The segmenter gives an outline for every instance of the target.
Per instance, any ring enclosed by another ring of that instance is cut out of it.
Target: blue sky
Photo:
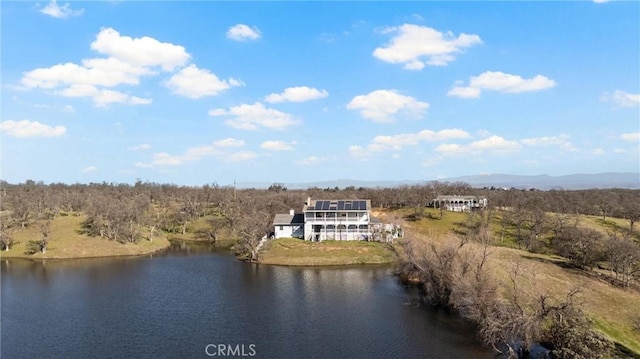
[[[640,2],[287,2],[1,2],[1,101],[2,179],[15,183],[30,179],[52,182],[120,182],[149,181],[190,185],[241,182],[305,182],[339,179],[378,180],[430,180],[487,173],[533,175],[640,171]]]

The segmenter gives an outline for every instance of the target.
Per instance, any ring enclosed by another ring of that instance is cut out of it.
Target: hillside
[[[490,247],[488,264],[491,272],[498,281],[501,288],[508,286],[509,278],[514,267],[519,267],[521,295],[533,298],[543,293],[552,297],[562,297],[575,288],[579,288],[578,296],[581,306],[596,328],[608,337],[634,353],[640,356],[640,329],[638,325],[640,318],[638,310],[640,306],[640,288],[637,283],[630,288],[622,288],[611,284],[609,271],[586,271],[572,266],[566,259],[553,254],[533,253],[516,248],[509,233],[502,242],[497,224],[494,220],[492,234],[495,245]],[[434,211],[419,221],[401,221],[408,237],[429,244],[443,245],[449,242],[458,242],[456,238],[464,229],[462,225],[467,221],[467,214],[445,212],[443,219],[436,219],[439,214]],[[611,225],[615,225],[615,220],[604,223],[599,218],[586,216],[581,221],[581,226],[598,229],[604,233],[611,230]],[[407,209],[392,211],[382,211],[375,214],[386,221],[398,221],[408,213]],[[471,247],[480,250],[479,244],[471,242]],[[635,237],[640,239],[640,232],[636,228]],[[625,221],[619,221],[622,229]]]

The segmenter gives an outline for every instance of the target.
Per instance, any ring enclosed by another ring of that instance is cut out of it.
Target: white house
[[[293,209],[289,214],[276,214],[274,220],[274,237],[277,238],[291,237],[296,238],[304,238],[304,214],[295,214]]]
[[[309,198],[303,209],[304,217],[304,239],[313,241],[332,240],[367,240],[371,238],[371,230],[370,226],[371,214],[371,207],[370,200],[312,200]]]
[[[277,214],[274,219],[274,238],[293,237],[301,238],[311,241],[336,240],[368,240],[372,238],[371,217],[371,205],[370,200],[313,200],[309,197],[303,208],[303,214],[294,214],[293,210],[288,214]]]
[[[488,202],[486,198],[470,195],[441,195],[436,198],[433,204],[435,208],[443,208],[449,211],[460,212],[468,212],[486,207]]]

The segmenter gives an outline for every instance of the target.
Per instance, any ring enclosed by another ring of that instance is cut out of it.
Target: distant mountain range
[[[576,174],[560,176],[540,175],[529,176],[525,175],[491,174],[438,179],[439,182],[465,182],[476,188],[488,187],[497,187],[526,189],[533,188],[544,190],[555,189],[574,189],[613,188],[640,189],[640,173],[600,173],[598,174]],[[423,184],[434,180],[383,181],[368,181],[360,180],[340,179],[336,180],[301,183],[284,183],[285,187],[292,189],[305,189],[313,187],[324,188],[332,188],[336,187],[343,188],[351,186],[356,187],[376,188],[393,187],[408,185]],[[236,185],[241,188],[268,188],[272,183],[250,182],[240,182]]]

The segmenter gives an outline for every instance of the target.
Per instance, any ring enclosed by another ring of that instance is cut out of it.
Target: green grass
[[[601,318],[592,318],[595,328],[601,332],[606,334],[613,341],[620,344],[639,357],[640,357],[640,343],[637,338],[638,336],[633,330],[630,325],[621,325],[621,323],[613,323]]]
[[[259,254],[259,262],[266,264],[291,265],[300,266],[342,265],[391,263],[395,261],[395,255],[388,245],[376,242],[356,241],[334,241],[312,242],[291,238],[283,238],[267,242]]]
[[[604,233],[611,232],[625,233],[629,233],[630,225],[629,220],[620,218],[608,217],[604,221],[601,216],[584,216],[582,222],[586,225],[599,230]],[[634,229],[632,235],[636,240],[640,240],[640,224],[635,224]]]
[[[26,254],[29,241],[39,240],[41,236],[39,224],[34,223],[23,229],[16,230],[13,235],[17,242],[9,251],[0,251],[0,257],[5,258],[13,257],[41,259],[50,258],[80,258],[114,256],[121,256],[142,255],[156,252],[167,248],[170,244],[168,240],[162,236],[158,236],[151,242],[145,239],[140,240],[137,244],[130,243],[124,244],[98,237],[91,237],[80,233],[81,223],[85,220],[84,216],[68,215],[70,216],[59,216],[51,222],[50,238],[46,253]]]

